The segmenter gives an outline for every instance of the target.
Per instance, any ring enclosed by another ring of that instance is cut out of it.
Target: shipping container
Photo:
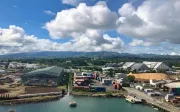
[[[122,89],[122,86],[119,84],[117,84],[117,88],[118,90]]]
[[[175,97],[175,100],[176,98],[179,102],[180,101],[180,97]]]
[[[172,98],[171,103],[178,103],[178,100],[177,99],[173,99]]]
[[[106,92],[106,87],[99,87],[93,86],[89,88],[91,89],[90,90],[94,92]]]
[[[73,91],[89,91],[90,90],[88,86],[74,86],[73,89]]]

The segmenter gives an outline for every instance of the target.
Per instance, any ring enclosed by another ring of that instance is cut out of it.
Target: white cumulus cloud
[[[75,8],[68,9],[57,13],[57,15],[55,19],[45,24],[45,28],[49,31],[51,37],[56,38],[61,38],[71,36],[69,37],[74,37],[74,35],[79,34],[84,34],[87,30],[91,29],[102,30],[108,30],[116,28],[116,22],[118,18],[118,15],[114,12],[110,11],[105,2],[98,2],[96,5],[92,6],[88,6],[84,3],[78,4],[80,5]]]
[[[10,25],[9,28],[0,28],[0,54],[15,53],[22,52],[26,52],[45,51],[115,51],[120,52],[124,44],[122,40],[118,37],[115,38],[108,35],[103,34],[103,32],[95,30],[88,30],[83,34],[75,38],[72,38],[69,42],[61,43],[55,42],[48,39],[40,39],[37,37],[33,35],[27,35],[23,28],[15,26],[16,25]]]
[[[120,17],[119,20],[119,28],[116,30],[120,33],[130,36],[134,38],[145,39],[154,43],[168,42],[176,44],[180,44],[180,36],[179,38],[180,32],[179,33],[180,25],[180,1],[178,0],[146,0],[144,3],[136,8],[132,5],[129,3],[124,4],[119,10]]]
[[[48,15],[52,15],[52,16],[56,15],[56,14],[49,10],[45,10],[44,13]]]
[[[87,1],[85,0],[62,0],[63,5],[64,4],[67,4],[75,6],[79,4],[81,2]]]
[[[137,39],[133,39],[131,43],[128,44],[131,46],[149,46],[153,44],[151,42],[147,42],[142,40]]]

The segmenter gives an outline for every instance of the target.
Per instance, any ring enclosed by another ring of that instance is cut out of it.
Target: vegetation
[[[180,67],[180,57],[170,57],[166,56],[156,57],[149,57],[143,58],[145,57],[138,57],[134,56],[130,57],[122,56],[117,57],[119,56],[115,57],[100,57],[96,58],[84,57],[80,57],[62,58],[34,58],[16,59],[10,59],[6,60],[1,59],[0,61],[2,62],[5,61],[9,62],[14,61],[25,63],[37,63],[41,65],[45,65],[54,66],[54,65],[66,68],[68,69],[69,68],[80,69],[78,68],[84,69],[98,71],[102,71],[101,67],[105,65],[107,63],[112,63],[129,62],[134,62],[151,61],[161,61],[165,63],[171,67],[173,66]],[[126,71],[118,71],[123,73]]]
[[[67,87],[65,86],[58,86],[57,88],[61,89],[65,89],[66,91]]]
[[[112,92],[106,92],[106,95],[107,97],[111,97],[112,96]]]
[[[70,91],[72,90],[73,82],[73,74],[71,73],[69,73],[68,84]]]
[[[128,78],[129,82],[134,82],[135,80],[135,76],[129,75]]]
[[[114,72],[113,69],[109,69],[107,74],[108,76],[113,77],[114,76]]]

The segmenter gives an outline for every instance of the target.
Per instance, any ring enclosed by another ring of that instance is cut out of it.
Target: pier
[[[180,109],[177,108],[173,106],[158,100],[156,100],[140,91],[137,90],[133,88],[125,87],[123,88],[127,91],[129,92],[127,93],[134,94],[139,97],[140,97],[145,100],[147,101],[147,103],[156,107],[160,109],[159,110],[166,112],[180,112]]]

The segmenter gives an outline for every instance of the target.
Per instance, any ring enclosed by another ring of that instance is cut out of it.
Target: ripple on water
[[[157,110],[155,110],[152,108],[148,106],[136,104],[131,104],[127,102],[123,99],[113,98],[102,98],[84,97],[79,97],[67,96],[57,101],[49,102],[45,103],[29,104],[20,105],[12,106],[0,106],[0,112],[8,112],[9,109],[16,109],[16,112],[118,112],[116,111],[125,112],[157,112]],[[70,108],[69,106],[69,102],[71,101],[76,101],[78,105],[77,106],[76,108]]]

